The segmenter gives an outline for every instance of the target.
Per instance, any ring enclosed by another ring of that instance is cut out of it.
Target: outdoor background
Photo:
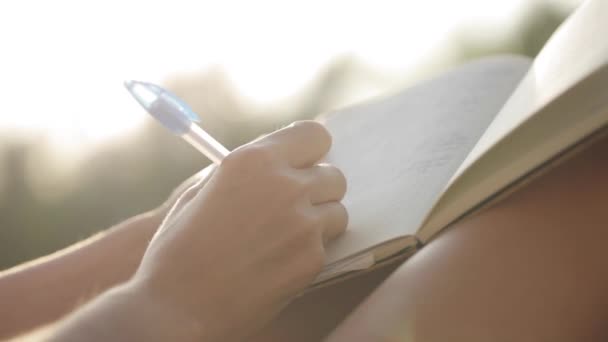
[[[535,56],[551,33],[580,2],[576,0],[533,0],[308,1],[32,1],[1,1],[0,7],[0,270],[61,248],[161,203],[177,184],[209,163],[205,158],[151,120],[121,86],[124,79],[136,79],[160,83],[184,98],[203,119],[202,126],[230,148],[298,119],[311,119],[322,113],[406,87],[466,61],[489,54],[514,53]]]

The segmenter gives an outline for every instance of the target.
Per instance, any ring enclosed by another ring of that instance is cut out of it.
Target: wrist
[[[177,312],[161,301],[154,297],[138,284],[131,281],[107,292],[101,299],[106,302],[101,305],[107,307],[105,318],[110,324],[109,328],[119,334],[120,340],[125,336],[127,340],[158,341],[200,341],[203,335],[202,326],[191,318]]]

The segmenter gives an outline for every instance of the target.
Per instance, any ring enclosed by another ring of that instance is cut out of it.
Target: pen
[[[200,119],[189,106],[175,95],[159,86],[151,83],[130,80],[124,83],[125,87],[147,112],[159,121],[163,126],[188,142],[207,157],[214,163],[219,164],[221,161],[230,151],[226,148],[195,123],[200,121]]]

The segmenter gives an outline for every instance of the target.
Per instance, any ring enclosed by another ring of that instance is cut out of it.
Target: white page
[[[326,160],[341,168],[348,181],[348,191],[343,202],[349,211],[349,226],[346,232],[327,248],[327,263],[329,264],[373,246],[397,237],[414,234],[428,211],[448,181],[495,116],[529,67],[529,59],[513,56],[508,56],[482,60],[457,69],[440,77],[381,100],[347,109],[332,115],[327,119],[326,124],[333,136],[333,146]]]
[[[608,26],[605,21],[608,16],[608,0],[587,1],[561,26],[538,55],[526,76],[493,122],[451,180],[445,196],[437,204],[419,236],[422,240],[426,240],[459,216],[544,161],[585,136],[607,120],[599,113],[608,101],[604,100],[605,81],[585,79],[596,71],[601,78],[601,68],[608,63]]]
[[[586,2],[576,11],[550,40],[536,58],[530,71],[476,146],[459,169],[460,173],[491,148],[495,143],[499,141],[534,114],[541,108],[608,61],[608,12],[608,1],[602,0]]]

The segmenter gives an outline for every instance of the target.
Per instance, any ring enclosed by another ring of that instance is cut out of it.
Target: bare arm
[[[110,287],[127,280],[136,271],[147,244],[161,220],[153,213],[138,216],[120,224],[107,232],[101,233],[83,242],[51,255],[3,272],[0,277],[0,337],[7,337],[55,320],[59,318],[94,296]]]
[[[138,267],[147,245],[170,207],[184,190],[195,182],[208,176],[212,169],[208,168],[182,184],[173,194],[166,203],[155,210],[132,218],[115,226],[84,241],[48,256],[24,264],[0,273],[0,339],[6,338],[56,320],[108,289],[129,279]]]
[[[173,207],[152,239],[136,272],[130,280],[107,291],[46,331],[44,338],[54,341],[129,341],[134,340],[157,341],[175,340],[184,341],[239,341],[254,334],[280,312],[292,298],[314,280],[324,265],[324,244],[346,229],[347,212],[340,202],[346,190],[346,180],[339,170],[328,164],[316,164],[328,150],[331,140],[328,132],[319,123],[307,122],[290,126],[233,151],[204,186],[196,185],[184,193]]]

